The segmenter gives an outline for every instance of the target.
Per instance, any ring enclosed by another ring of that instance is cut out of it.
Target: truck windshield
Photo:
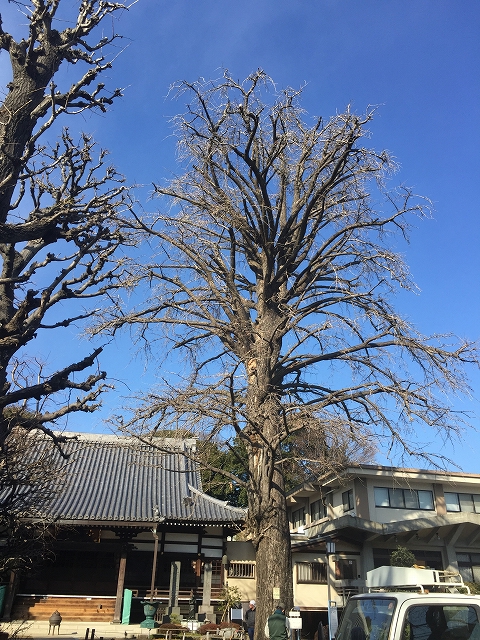
[[[393,613],[396,603],[394,598],[373,597],[369,598],[350,599],[345,609],[339,629],[335,637],[338,640],[387,640],[390,628]]]

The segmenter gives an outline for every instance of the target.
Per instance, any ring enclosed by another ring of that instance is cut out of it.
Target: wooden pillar
[[[117,583],[117,587],[115,605],[115,609],[113,623],[121,624],[121,611],[124,588],[125,577],[128,547],[127,545],[122,545]]]

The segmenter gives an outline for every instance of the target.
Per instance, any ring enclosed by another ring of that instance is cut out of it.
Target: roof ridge
[[[238,512],[238,513],[246,514],[247,509],[242,507],[236,507],[230,504],[226,501],[213,497],[194,487],[188,483],[188,488],[191,492],[199,495],[208,501]]]

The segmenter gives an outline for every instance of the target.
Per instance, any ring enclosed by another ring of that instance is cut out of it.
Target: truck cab
[[[440,572],[431,570],[394,567],[381,567],[367,574],[367,587],[371,592],[354,596],[347,602],[335,640],[480,640],[480,596],[471,595],[459,576],[439,576]]]

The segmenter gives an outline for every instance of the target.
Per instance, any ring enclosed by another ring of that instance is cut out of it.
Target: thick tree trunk
[[[293,604],[293,582],[290,541],[283,473],[280,464],[281,456],[279,432],[283,429],[281,408],[277,394],[271,391],[272,385],[260,358],[254,372],[251,362],[248,394],[249,420],[250,424],[246,429],[250,439],[249,470],[250,489],[249,494],[249,521],[247,527],[256,550],[256,571],[257,585],[268,585],[262,592],[257,592],[257,614],[255,628],[255,637],[259,640],[264,638],[264,628],[267,617],[273,613],[274,605],[281,602],[289,609]]]
[[[279,472],[275,472],[269,496],[264,496],[264,502],[270,502],[271,510],[267,509],[264,517],[259,520],[260,529],[263,533],[258,540],[256,551],[256,571],[257,585],[269,585],[265,591],[256,593],[257,603],[257,619],[255,635],[256,639],[263,640],[264,636],[264,628],[267,617],[272,614],[276,604],[281,601],[288,610],[293,606],[293,583],[289,527],[287,518],[285,494],[283,488],[283,478]]]

